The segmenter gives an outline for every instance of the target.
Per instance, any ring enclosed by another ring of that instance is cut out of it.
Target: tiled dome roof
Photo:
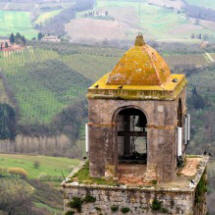
[[[107,82],[108,85],[161,85],[166,82],[170,74],[170,70],[165,60],[161,57],[157,51],[145,43],[142,35],[138,35],[135,42],[135,46],[129,49],[119,61],[109,75]]]

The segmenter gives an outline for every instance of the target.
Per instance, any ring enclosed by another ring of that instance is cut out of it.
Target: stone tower
[[[83,210],[74,211],[81,214],[112,214],[117,207],[120,214],[127,210],[128,214],[150,214],[167,212],[165,214],[206,215],[206,169],[208,158],[201,156],[185,156],[186,147],[190,139],[190,117],[187,113],[186,102],[186,88],[187,82],[185,76],[181,74],[171,74],[170,70],[164,59],[151,47],[144,42],[142,35],[138,35],[134,46],[125,53],[110,73],[105,75],[88,89],[89,121],[87,128],[87,148],[89,148],[89,162],[76,174],[63,182],[65,193],[65,209],[69,211],[77,208],[68,208],[77,196],[83,200],[86,196],[90,196],[96,201],[92,204],[83,204]],[[89,167],[89,172],[85,179],[81,178],[82,171],[87,171]]]

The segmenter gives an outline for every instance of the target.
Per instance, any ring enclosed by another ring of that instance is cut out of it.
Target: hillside
[[[6,86],[10,93],[10,96],[5,91],[5,95],[11,97],[16,110],[17,120],[17,130],[18,134],[34,136],[49,136],[55,139],[54,136],[63,134],[69,137],[71,142],[71,146],[75,144],[78,139],[83,138],[82,132],[83,125],[86,120],[87,114],[87,109],[84,101],[87,88],[94,81],[111,70],[126,50],[107,47],[100,47],[77,45],[73,45],[66,43],[44,43],[34,42],[26,49],[21,52],[14,52],[9,55],[1,55],[0,62],[1,72],[4,77]],[[161,53],[169,64],[173,72],[186,73],[190,82],[188,91],[189,95],[188,102],[193,112],[193,116],[197,121],[202,117],[208,117],[205,113],[209,110],[213,110],[214,104],[213,94],[208,92],[213,92],[213,76],[215,56],[213,46],[209,47],[207,52],[196,45],[190,45],[174,44],[174,48],[166,43],[154,44]],[[196,101],[192,99],[195,87],[197,91],[197,99],[199,95],[204,99],[205,106],[203,108],[206,110],[200,111],[202,107],[195,104]],[[198,125],[195,129],[197,143],[204,140],[197,138],[201,134],[199,121],[195,123]],[[201,82],[196,81],[201,78]],[[212,128],[214,123],[211,123]]]
[[[69,1],[65,0],[59,1],[36,1],[32,0],[28,1],[22,0],[18,1],[11,1],[5,0],[0,3],[1,8],[0,13],[0,23],[2,23],[0,30],[0,36],[7,36],[11,33],[19,32],[27,37],[28,39],[37,38],[38,32],[54,34],[58,36],[62,39],[77,43],[86,43],[90,44],[101,43],[113,43],[117,44],[123,41],[127,44],[130,41],[132,41],[137,32],[142,32],[147,40],[152,40],[170,42],[181,42],[198,43],[204,39],[211,42],[215,41],[215,35],[214,31],[215,23],[215,5],[212,1],[206,0],[202,1],[186,0],[131,0],[83,0],[79,1],[75,0]]]
[[[67,175],[76,167],[80,164],[81,161],[64,158],[59,158],[40,156],[18,155],[14,155],[0,154],[0,188],[1,192],[0,203],[0,214],[27,215],[58,215],[62,214],[63,206],[63,197],[60,191],[60,184],[63,179]]]

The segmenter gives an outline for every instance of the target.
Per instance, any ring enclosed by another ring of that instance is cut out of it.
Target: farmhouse
[[[40,40],[47,42],[60,42],[61,41],[57,36],[51,35],[47,35],[45,36]]]
[[[208,160],[208,156],[193,156],[185,154],[187,146],[190,140],[190,116],[187,112],[186,101],[186,89],[187,81],[185,75],[179,74],[172,74],[167,64],[158,52],[144,42],[142,35],[138,35],[134,46],[126,52],[111,72],[105,75],[88,89],[87,99],[89,104],[88,115],[89,121],[86,127],[86,149],[89,153],[89,161],[77,172],[69,177],[63,182],[65,210],[65,214],[112,214],[113,212],[133,214],[151,214],[158,213],[192,215],[206,215],[207,211],[206,203],[207,177],[206,169]]]

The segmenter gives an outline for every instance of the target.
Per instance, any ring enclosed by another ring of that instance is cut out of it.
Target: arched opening
[[[118,159],[119,163],[129,163],[146,164],[147,160],[147,133],[146,129],[147,123],[147,119],[144,113],[140,110],[132,107],[133,108],[125,108],[120,111],[117,115],[116,119],[117,125],[117,141],[118,155]]]
[[[182,107],[182,103],[181,99],[179,99],[177,113],[177,125],[178,127],[182,127],[183,125],[183,115],[182,112],[183,114]]]

